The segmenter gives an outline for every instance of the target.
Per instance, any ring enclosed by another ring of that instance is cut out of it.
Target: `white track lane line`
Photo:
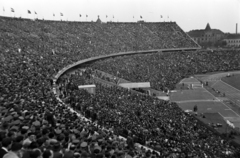
[[[217,113],[223,117],[224,120],[226,118],[219,112]]]
[[[211,86],[213,89],[213,86],[219,82],[219,80],[218,80],[212,85]]]
[[[240,90],[232,86],[225,82],[221,80],[220,79],[221,82],[230,87],[238,91],[239,93],[240,91]]]
[[[206,91],[208,93],[215,99],[219,101],[221,101],[219,99],[209,92],[209,91],[204,88]]]
[[[220,102],[228,108],[239,117],[240,117],[240,115],[238,114],[234,111],[228,106],[223,102]],[[208,91],[207,92],[215,98],[220,101],[218,98],[217,98],[212,94]],[[220,79],[219,81],[221,81]]]
[[[228,106],[223,102],[220,102],[227,107],[234,113],[239,117],[240,117],[240,115],[234,111]]]
[[[218,100],[186,100],[182,101],[172,101],[178,103],[182,103],[195,102],[221,102]]]
[[[223,102],[220,102],[224,105],[228,108],[230,108],[228,109],[234,112],[232,113],[234,113],[238,116],[240,117],[240,115],[238,114],[234,111],[228,106]],[[215,97],[216,99],[220,101],[219,99]],[[209,93],[214,97],[210,92],[207,93]]]

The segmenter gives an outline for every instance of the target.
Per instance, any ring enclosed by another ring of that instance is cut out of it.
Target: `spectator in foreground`
[[[52,150],[48,150],[48,149],[44,151],[42,157],[45,158],[53,158],[53,151]]]
[[[19,143],[13,143],[11,149],[8,153],[3,156],[3,158],[21,158],[22,157],[21,154],[22,156],[21,151],[22,145]]]
[[[0,150],[0,158],[3,158],[4,155],[7,154],[9,149],[10,149],[12,142],[11,138],[4,138],[2,141],[2,148]]]

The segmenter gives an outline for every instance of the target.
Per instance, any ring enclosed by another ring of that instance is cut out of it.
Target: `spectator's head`
[[[42,157],[45,158],[53,158],[53,151],[51,150],[45,150],[43,153]]]
[[[39,147],[37,142],[31,142],[29,146],[30,149],[34,149]]]
[[[8,149],[10,149],[12,143],[12,139],[10,138],[4,138],[2,141],[2,146]]]
[[[66,151],[64,154],[63,158],[73,158],[74,157],[74,153],[71,151]]]
[[[35,149],[34,149],[30,152],[29,156],[31,157],[29,158],[41,158],[42,154],[41,150],[37,148]]]
[[[22,144],[20,143],[14,142],[11,147],[11,150],[14,152],[19,152],[22,148]]]
[[[61,144],[58,142],[57,142],[53,144],[53,151],[56,152],[60,151],[61,149]]]
[[[24,139],[25,138],[21,135],[20,135],[16,137],[15,141],[22,144],[22,143]]]

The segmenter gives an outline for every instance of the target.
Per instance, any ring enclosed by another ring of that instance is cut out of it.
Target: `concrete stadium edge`
[[[60,70],[54,77],[53,82],[53,88],[56,88],[56,83],[57,83],[59,78],[64,74],[75,67],[82,65],[80,64],[85,64],[91,62],[103,59],[106,59],[112,57],[122,56],[126,55],[143,54],[152,53],[161,52],[178,51],[193,51],[201,49],[201,47],[198,47],[194,48],[181,48],[163,49],[146,50],[136,51],[122,52],[98,56],[85,59],[79,61],[69,65]]]

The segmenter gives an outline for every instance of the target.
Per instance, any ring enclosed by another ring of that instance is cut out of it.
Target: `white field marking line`
[[[201,88],[204,89],[200,92],[209,92],[203,87],[199,87],[199,89]]]
[[[207,90],[204,88],[206,91],[208,93],[215,99],[219,101],[221,100],[219,99],[212,94]]]
[[[225,81],[220,80],[221,82],[230,87],[238,91],[239,93],[240,91],[240,90],[232,86],[227,83],[223,82]]]
[[[218,114],[222,116],[225,121],[225,117],[219,112],[217,112]]]
[[[240,115],[238,114],[234,111],[228,106],[223,102],[221,102],[221,103],[233,111],[233,113],[234,113],[238,116],[240,117]],[[219,99],[214,96],[209,92],[207,93],[209,93],[215,98],[220,101],[220,99]]]
[[[211,86],[213,89],[213,86],[219,82],[219,80],[216,80],[218,81],[214,81],[216,82],[212,85]]]
[[[239,117],[240,117],[240,115],[238,114],[234,111],[228,106],[223,102],[220,102],[223,104],[227,107],[234,113]]]
[[[221,102],[218,100],[186,100],[184,101],[174,101],[172,102],[181,103],[194,102]]]
[[[223,102],[220,102],[223,104],[227,107],[233,111],[233,113],[234,113],[238,116],[240,117],[240,115],[238,114],[234,111],[228,106]],[[215,98],[220,101],[220,99],[216,98],[214,95],[209,92],[208,93],[210,94]]]
[[[183,78],[185,79],[183,79],[178,83],[180,84],[187,78]]]

